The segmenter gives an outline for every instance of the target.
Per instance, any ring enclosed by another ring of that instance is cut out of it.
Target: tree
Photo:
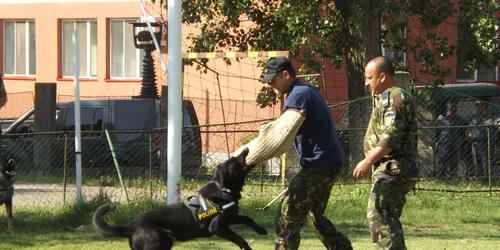
[[[439,84],[452,73],[451,69],[441,67],[440,63],[445,62],[455,55],[455,46],[445,35],[437,32],[437,26],[447,23],[451,16],[460,16],[456,25],[464,29],[467,35],[459,38],[469,48],[461,59],[471,73],[476,68],[495,66],[500,59],[500,49],[498,45],[498,32],[499,20],[495,16],[499,12],[500,4],[494,0],[347,0],[289,0],[285,1],[265,0],[195,0],[183,2],[183,22],[201,28],[201,35],[188,37],[192,42],[191,51],[195,52],[235,50],[239,51],[258,50],[288,50],[292,57],[301,57],[303,63],[299,73],[320,72],[327,63],[339,69],[344,62],[348,80],[348,99],[352,100],[369,95],[364,86],[364,66],[368,60],[381,54],[381,46],[404,52],[413,58],[413,62],[422,66],[421,73],[433,75]],[[349,122],[351,127],[361,127],[366,126],[367,117],[361,116],[350,108]],[[402,58],[394,58],[397,69],[407,71],[411,70],[411,65],[403,63]],[[271,103],[274,97],[261,99]],[[263,89],[264,96],[268,96],[269,90]]]

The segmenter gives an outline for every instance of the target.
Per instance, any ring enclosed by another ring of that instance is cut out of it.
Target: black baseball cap
[[[266,73],[265,77],[261,78],[260,81],[264,83],[267,83],[271,81],[277,73],[279,73],[285,70],[288,70],[293,69],[292,63],[290,62],[292,61],[285,57],[278,57],[272,59],[268,61],[265,71],[266,71]]]

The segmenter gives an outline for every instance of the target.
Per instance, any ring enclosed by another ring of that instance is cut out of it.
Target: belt
[[[394,158],[384,158],[386,157],[382,158],[378,161],[373,164],[375,167],[376,168],[378,168],[381,164],[391,160]]]
[[[388,157],[384,157],[380,159],[380,160],[375,163],[374,164],[375,167],[377,167],[381,165],[381,164],[392,160],[397,160],[395,161],[405,158],[415,157],[415,155],[411,154],[396,154],[398,155]]]

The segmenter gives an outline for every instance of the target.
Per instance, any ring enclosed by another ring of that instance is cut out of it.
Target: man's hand
[[[357,164],[357,165],[353,172],[353,177],[357,179],[365,177],[371,175],[372,170],[372,166],[366,158],[365,158]]]

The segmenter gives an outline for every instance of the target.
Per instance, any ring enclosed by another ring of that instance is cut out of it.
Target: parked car
[[[494,105],[488,105],[487,112],[488,117],[492,118],[495,124],[500,125],[500,86],[492,83],[467,83],[465,84],[447,84],[441,87],[427,86],[417,86],[416,90],[419,97],[419,122],[421,127],[434,126],[434,122],[439,115],[446,113],[446,103],[451,102],[457,103],[458,107],[457,115],[469,122],[476,113],[476,108],[475,103],[477,99],[481,100],[486,103],[490,103]],[[419,131],[419,157],[421,169],[421,176],[430,178],[435,176],[436,165],[435,156],[438,147],[436,139],[436,129],[425,129]],[[472,166],[472,145],[470,139],[461,140],[461,148],[459,156],[459,165],[454,176],[459,177],[466,178]],[[492,138],[491,144],[493,155],[491,165],[491,170],[494,177],[500,176],[500,156],[500,148],[499,141]],[[494,127],[490,134],[495,135],[500,133],[499,127],[496,127],[495,131]]]
[[[111,131],[111,140],[120,166],[127,167],[141,167],[150,166],[150,162],[156,167],[160,166],[160,142],[162,137],[166,135],[166,131],[154,130],[160,127],[160,99],[94,99],[81,101],[81,135],[82,167],[102,167],[113,166],[113,159],[105,132],[106,129]],[[55,135],[56,141],[48,142],[46,146],[51,145],[54,165],[60,168],[64,163],[63,153],[68,152],[67,163],[69,167],[74,167],[75,157],[74,133],[75,127],[74,112],[74,102],[57,103],[55,130],[63,133]],[[202,161],[201,137],[199,127],[189,127],[199,125],[197,116],[192,102],[184,99],[183,104],[182,165],[183,172],[193,172],[200,168]],[[11,155],[15,158],[33,155],[33,136],[29,133],[34,133],[33,120],[34,109],[31,109],[12,123],[4,132],[5,136],[4,142],[6,153]],[[64,143],[64,134],[69,137],[68,143]]]

